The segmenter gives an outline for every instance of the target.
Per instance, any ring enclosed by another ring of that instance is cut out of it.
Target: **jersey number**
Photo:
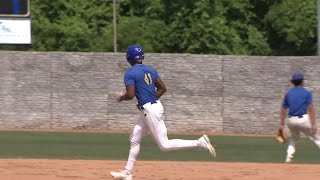
[[[149,85],[153,83],[152,80],[151,74],[150,73],[146,73],[144,76],[144,81]]]

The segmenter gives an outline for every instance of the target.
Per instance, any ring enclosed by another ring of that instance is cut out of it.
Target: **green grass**
[[[129,148],[128,134],[87,133],[83,132],[36,132],[14,131],[0,131],[0,158],[36,158],[59,159],[95,159],[126,160]],[[273,137],[255,137],[233,136],[210,136],[216,146],[217,152],[217,158],[213,160],[206,151],[202,151],[197,149],[183,150],[168,152],[161,152],[157,147],[150,137],[146,137],[142,142],[139,160],[160,160],[183,161],[208,161],[231,162],[241,162],[282,163],[284,159],[286,150],[286,145],[282,145],[276,142]],[[296,163],[320,163],[320,151],[307,139],[303,138],[299,142],[295,160]],[[196,139],[200,136],[181,136],[173,135],[168,138]]]

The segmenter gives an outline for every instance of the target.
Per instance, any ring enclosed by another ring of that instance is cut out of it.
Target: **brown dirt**
[[[284,164],[277,164],[239,163],[228,163],[206,162],[174,162],[162,161],[158,162],[154,161],[138,161],[134,177],[135,180],[286,180],[318,180],[320,177],[320,165]],[[109,175],[109,171],[118,169],[123,167],[126,162],[120,161],[82,160],[47,160],[43,159],[39,160],[33,159],[0,159],[0,179],[7,180],[93,180],[103,180],[112,179]]]

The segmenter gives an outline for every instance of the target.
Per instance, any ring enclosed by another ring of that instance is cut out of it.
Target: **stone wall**
[[[155,67],[167,86],[168,92],[161,98],[165,107],[166,121],[169,131],[199,131],[234,133],[263,134],[273,134],[278,125],[280,104],[284,93],[291,87],[289,80],[292,71],[301,70],[305,72],[306,80],[306,87],[313,92],[315,104],[318,110],[320,99],[320,59],[316,57],[257,57],[177,54],[146,54],[145,64]],[[55,129],[83,129],[129,131],[139,118],[139,111],[135,108],[136,100],[118,103],[115,100],[115,94],[124,90],[123,75],[125,69],[129,67],[124,58],[124,53],[75,53],[53,52],[26,52],[0,51],[0,128]]]

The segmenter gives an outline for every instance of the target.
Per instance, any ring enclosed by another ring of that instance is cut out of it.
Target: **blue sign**
[[[29,0],[0,0],[0,17],[25,17],[29,16],[30,12],[29,8],[30,4],[29,5]]]

